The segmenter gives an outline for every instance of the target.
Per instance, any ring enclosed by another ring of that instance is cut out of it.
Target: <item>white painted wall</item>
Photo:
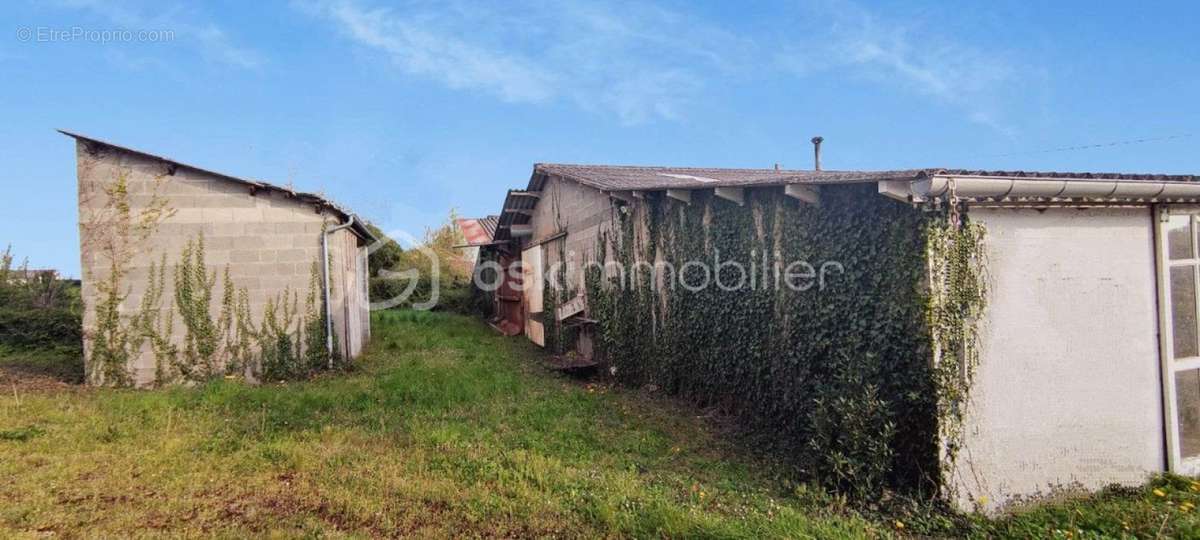
[[[1015,496],[1043,495],[1057,486],[1079,485],[1092,490],[1112,483],[1137,484],[1164,467],[1152,216],[1149,208],[1103,209],[972,209],[970,218],[985,225],[991,292],[982,331],[981,356],[965,424],[965,443],[950,479],[960,508],[996,511]]]

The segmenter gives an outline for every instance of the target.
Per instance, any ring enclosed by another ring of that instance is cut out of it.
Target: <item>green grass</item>
[[[1001,521],[955,516],[918,506],[895,515],[859,514],[839,499],[811,489],[786,487],[784,470],[754,457],[713,433],[711,426],[686,407],[632,390],[580,383],[540,369],[535,348],[521,340],[499,337],[475,319],[442,313],[387,312],[375,315],[373,344],[352,373],[332,374],[309,382],[251,387],[232,381],[155,391],[97,389],[15,390],[0,397],[0,537],[75,536],[386,536],[872,538],[925,533],[949,536],[1111,536],[1198,535],[1196,515],[1179,503],[1199,504],[1195,483],[1174,477],[1146,487],[1044,506]]]
[[[252,387],[230,381],[158,391],[80,389],[3,397],[0,408],[0,537],[47,533],[117,536],[147,531],[163,535],[305,535],[530,536],[866,537],[883,535],[886,526],[778,491],[766,468],[742,459],[689,412],[626,391],[585,385],[547,373],[537,366],[534,349],[520,340],[499,337],[474,319],[446,314],[392,312],[375,316],[373,346],[356,371],[301,383]]]
[[[1065,497],[1056,502],[1044,502],[1015,512],[1009,517],[993,521],[976,518],[972,524],[974,534],[996,537],[1025,538],[1043,537],[1062,538],[1200,538],[1200,516],[1196,515],[1200,503],[1200,483],[1192,479],[1175,476],[1164,476],[1155,479],[1144,486],[1136,488],[1111,487],[1093,495],[1078,497]]]

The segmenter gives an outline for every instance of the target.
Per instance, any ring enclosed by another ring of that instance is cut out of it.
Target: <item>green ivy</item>
[[[678,269],[691,259],[711,264],[718,252],[721,260],[756,261],[756,287],[728,292],[712,286],[693,291],[676,284],[657,291],[650,271],[624,276],[633,286],[619,287],[620,276],[591,267],[584,276],[591,316],[599,321],[596,347],[620,379],[631,384],[649,384],[739,416],[754,438],[793,460],[803,475],[839,491],[866,496],[887,487],[913,493],[933,493],[940,489],[939,431],[956,420],[939,421],[948,403],[959,401],[967,388],[944,377],[945,363],[931,364],[935,342],[948,351],[954,337],[951,319],[970,326],[962,317],[965,307],[956,300],[937,305],[928,287],[929,254],[939,252],[942,216],[878,196],[873,185],[824,186],[820,206],[807,205],[784,195],[781,188],[747,191],[745,206],[695,192],[690,205],[659,197],[614,213],[612,226],[598,238],[595,259],[632,267],[635,261],[665,260]],[[785,266],[792,261],[841,263],[842,272],[829,271],[824,289],[797,291],[775,286],[768,271],[776,253]],[[705,272],[695,264],[680,271],[685,283],[699,284]],[[737,282],[740,273],[728,266],[715,272],[727,283]],[[957,241],[954,248],[972,254],[979,246]],[[951,280],[964,275],[954,269]]]
[[[983,255],[984,227],[977,223],[959,223],[957,212],[949,211],[946,219],[932,221],[927,229],[930,302],[927,309],[927,323],[932,337],[934,365],[932,374],[938,391],[937,410],[940,440],[943,446],[945,474],[956,458],[961,445],[964,409],[974,377],[979,358],[978,344],[979,336],[977,323],[986,307],[987,285]]]

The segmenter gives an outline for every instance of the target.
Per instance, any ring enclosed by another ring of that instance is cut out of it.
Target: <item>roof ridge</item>
[[[557,167],[574,168],[617,169],[662,170],[721,171],[763,172],[778,173],[794,173],[814,171],[813,169],[790,169],[723,167],[692,167],[670,166],[635,165],[588,164],[579,163],[535,163],[535,168]],[[823,172],[854,172],[852,171],[827,170]]]

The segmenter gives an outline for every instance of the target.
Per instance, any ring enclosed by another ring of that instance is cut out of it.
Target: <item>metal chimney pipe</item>
[[[823,141],[823,137],[817,136],[810,139],[814,146],[814,157],[815,163],[814,169],[817,171],[823,170],[821,168],[821,161],[820,148]]]

